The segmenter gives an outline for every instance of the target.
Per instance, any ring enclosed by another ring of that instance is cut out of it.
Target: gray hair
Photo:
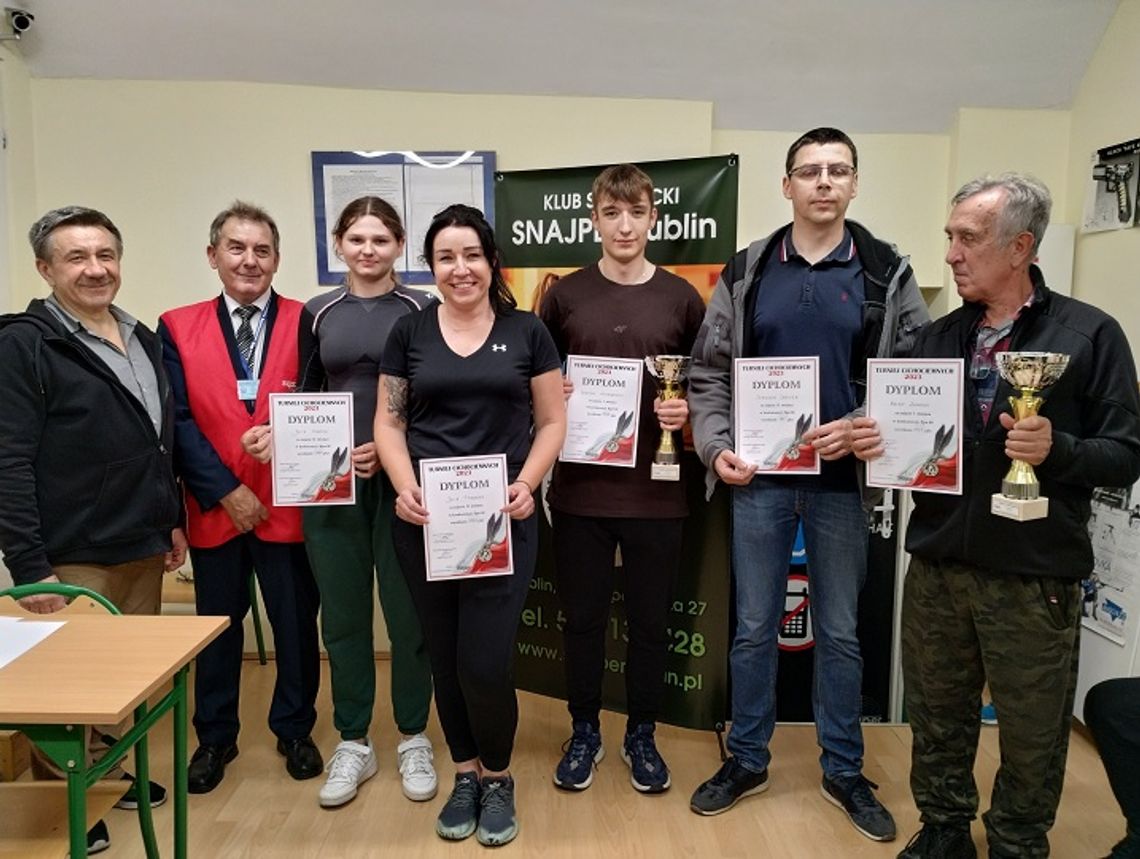
[[[28,237],[37,260],[50,261],[51,247],[50,239],[55,230],[70,226],[83,226],[100,227],[112,234],[116,241],[117,253],[121,258],[123,251],[123,244],[120,231],[107,215],[97,210],[77,205],[72,205],[51,210],[35,222],[29,230]]]
[[[977,178],[963,185],[954,196],[951,202],[952,207],[978,194],[998,188],[1005,192],[1004,204],[997,215],[997,241],[1003,245],[1009,244],[1021,232],[1030,232],[1034,239],[1033,252],[1037,252],[1049,222],[1052,200],[1048,188],[1034,176],[1009,172],[995,177],[988,175]]]
[[[221,229],[230,218],[264,224],[270,229],[275,254],[279,256],[280,236],[279,231],[276,223],[266,210],[254,204],[240,200],[235,200],[232,204],[216,216],[210,226],[209,239],[211,247],[218,247],[221,237]]]

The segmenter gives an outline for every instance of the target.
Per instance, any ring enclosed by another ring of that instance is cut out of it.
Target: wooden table
[[[228,625],[227,617],[69,615],[63,627],[0,670],[0,727],[20,729],[67,774],[68,821],[71,856],[86,856],[86,793],[133,745],[136,755],[138,796],[143,799],[150,794],[145,734],[167,711],[173,711],[174,783],[174,848],[177,859],[187,856],[187,717],[186,680],[190,661]],[[87,725],[115,725],[134,713],[135,723],[100,761],[86,767]],[[140,821],[148,856],[157,856],[149,802],[139,802]],[[172,681],[172,689],[150,709],[147,700]]]

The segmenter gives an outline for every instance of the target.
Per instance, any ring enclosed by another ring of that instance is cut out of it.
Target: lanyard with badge
[[[256,400],[259,386],[259,380],[254,374],[253,370],[240,349],[238,349],[238,355],[241,368],[245,377],[237,379],[237,393],[238,399],[246,402]],[[256,364],[257,349],[269,311],[268,305],[259,315],[259,321],[251,344],[250,353]]]

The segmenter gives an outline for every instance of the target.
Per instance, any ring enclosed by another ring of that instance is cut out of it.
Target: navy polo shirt
[[[861,337],[864,294],[863,268],[850,233],[846,228],[838,245],[820,261],[810,265],[796,250],[792,242],[792,229],[787,229],[780,245],[769,256],[762,272],[752,323],[756,357],[791,357],[817,355],[820,360],[820,414],[816,416],[815,425],[823,424],[848,414],[856,406],[856,391],[851,379],[852,354]],[[821,479],[801,478],[827,486],[854,486],[854,461],[850,455],[835,462],[823,462]]]

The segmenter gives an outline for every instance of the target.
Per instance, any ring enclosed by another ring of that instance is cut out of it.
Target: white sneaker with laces
[[[326,768],[328,776],[319,793],[319,806],[330,808],[345,804],[356,796],[359,785],[376,774],[378,767],[376,756],[368,738],[363,741],[342,741],[337,747]]]
[[[405,796],[414,801],[426,801],[435,797],[438,787],[437,777],[433,764],[433,751],[431,741],[421,733],[400,742],[397,748],[398,767],[402,777],[402,788]]]

